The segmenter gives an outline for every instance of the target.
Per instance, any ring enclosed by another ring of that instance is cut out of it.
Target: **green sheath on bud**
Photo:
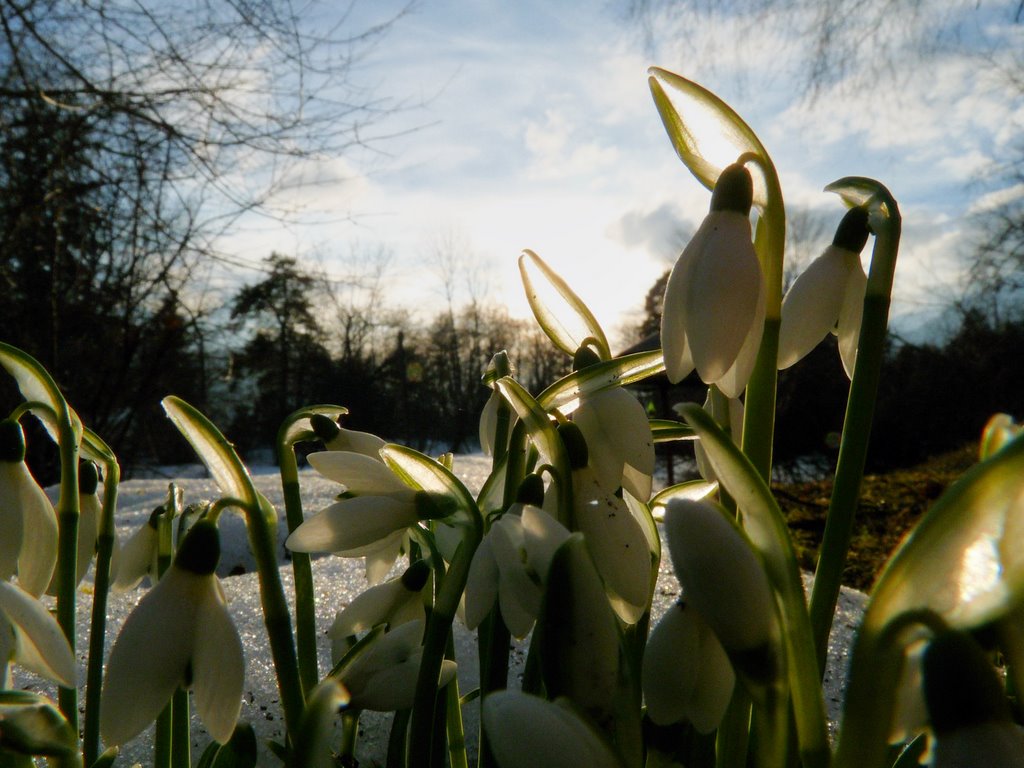
[[[587,445],[581,430],[574,422],[558,424],[557,431],[566,449],[571,469],[575,470],[584,468],[588,464],[589,454]]]
[[[186,535],[178,551],[174,562],[175,566],[199,575],[208,575],[214,572],[219,561],[220,555],[220,547],[219,534],[216,524],[208,520],[200,520],[195,523]]]
[[[450,497],[440,494],[423,491],[417,491],[414,502],[418,519],[425,520],[443,518],[451,514],[455,509],[455,503]]]
[[[428,564],[425,560],[417,560],[410,565],[400,578],[404,588],[411,592],[418,592],[422,590],[428,579],[430,572],[430,568]]]
[[[150,528],[157,530],[159,525],[159,518],[164,512],[164,506],[157,506],[151,513],[148,519],[147,523]]]
[[[78,477],[79,487],[79,493],[83,495],[92,495],[96,493],[99,482],[99,473],[97,465],[91,461],[87,461],[80,464]]]
[[[940,736],[962,728],[986,723],[1011,721],[1010,711],[997,673],[978,644],[968,634],[951,630],[935,636],[924,652],[923,660],[924,694],[933,730]]]
[[[0,422],[0,461],[12,463],[18,463],[24,461],[26,448],[23,430],[18,422],[12,419],[6,419]]]
[[[749,215],[752,203],[753,191],[753,185],[751,175],[743,164],[732,164],[724,169],[720,175],[713,190],[710,207],[710,211],[730,211],[739,213],[745,216]]]
[[[521,504],[539,507],[543,504],[545,490],[542,477],[536,473],[532,473],[525,476],[517,489],[516,502]]]
[[[317,438],[326,443],[334,439],[341,431],[340,426],[332,419],[322,414],[315,414],[310,417],[311,427]]]
[[[836,247],[855,253],[860,253],[863,249],[870,233],[868,224],[869,216],[866,208],[856,207],[847,211],[837,228],[832,244]]]

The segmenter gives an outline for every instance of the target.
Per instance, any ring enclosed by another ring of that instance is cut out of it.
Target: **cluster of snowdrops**
[[[257,490],[228,440],[196,409],[174,396],[163,400],[165,411],[208,468],[222,496],[191,507],[176,492],[120,547],[113,527],[119,472],[114,453],[79,419],[45,369],[17,347],[0,344],[0,363],[15,379],[25,400],[0,425],[0,674],[0,757],[6,765],[113,765],[122,746],[155,721],[153,765],[191,766],[189,723],[193,706],[212,740],[199,765],[256,765],[252,730],[238,721],[245,674],[242,647],[216,576],[221,513],[242,513],[259,575],[260,597],[287,735],[268,749],[288,766],[353,765],[361,712],[392,711],[389,766],[469,766],[461,708],[480,706],[482,725],[476,759],[481,766],[804,766],[1024,765],[1024,739],[1012,691],[1024,685],[1024,438],[1009,416],[995,416],[982,435],[979,463],[946,491],[894,555],[874,586],[851,650],[843,716],[831,738],[822,693],[823,667],[861,480],[881,362],[900,228],[897,203],[878,181],[851,176],[827,186],[848,206],[823,254],[781,295],[785,216],[777,174],[767,152],[747,125],[712,93],[675,74],[652,68],[649,85],[673,146],[683,163],[711,192],[710,211],[674,266],[664,296],[660,349],[613,358],[601,327],[567,283],[531,251],[519,259],[524,286],[539,325],[572,362],[572,373],[533,395],[521,386],[505,353],[495,354],[483,383],[493,391],[480,420],[481,443],[493,459],[493,471],[475,497],[453,473],[451,455],[435,458],[343,427],[344,407],[320,405],[299,409],[282,425],[277,443],[294,572],[294,613],[284,595],[276,554],[277,511]],[[830,332],[834,333],[851,386],[828,521],[810,596],[805,593],[784,520],[769,488],[776,371],[798,362]],[[339,611],[330,629],[333,669],[320,670],[309,552],[365,559],[368,589]],[[707,402],[678,405],[678,419],[651,419],[627,385],[662,373],[676,383],[695,372],[708,387]],[[61,479],[56,510],[26,468],[22,418],[38,417],[60,449]],[[693,440],[702,477],[652,493],[656,442]],[[339,487],[335,503],[309,514],[303,512],[294,446],[321,443],[308,462]],[[110,587],[133,588],[148,575],[151,584],[104,658],[106,598]],[[451,633],[455,620],[478,632],[480,689],[459,691]],[[76,591],[93,565],[94,599],[84,681],[75,664]],[[681,596],[660,618],[650,613],[664,540]],[[17,665],[57,682],[58,702],[10,684]],[[529,638],[523,679],[509,684],[510,638]],[[866,273],[860,251],[873,239]]]

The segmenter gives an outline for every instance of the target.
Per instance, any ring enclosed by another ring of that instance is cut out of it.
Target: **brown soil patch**
[[[865,477],[861,487],[861,497],[855,521],[848,560],[844,571],[843,584],[868,592],[885,562],[906,534],[947,487],[977,461],[977,447],[972,445],[934,458],[918,466]],[[788,521],[797,555],[802,568],[813,571],[825,524],[825,518],[833,485],[830,478],[824,481],[778,484],[774,487],[775,495]]]

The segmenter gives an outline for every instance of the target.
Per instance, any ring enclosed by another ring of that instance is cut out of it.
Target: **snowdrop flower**
[[[388,624],[393,628],[410,621],[425,620],[425,611],[420,593],[429,580],[430,568],[426,561],[420,560],[413,563],[401,576],[370,588],[360,594],[345,608],[337,613],[334,621],[328,632],[332,645],[332,662],[337,665],[349,647],[348,638],[381,624]]]
[[[158,532],[159,516],[164,513],[163,507],[157,507],[150,515],[148,521],[129,538],[123,549],[116,575],[112,582],[112,588],[116,591],[127,591],[135,588],[148,575],[154,584],[157,578]]]
[[[848,377],[852,377],[860,329],[867,279],[859,256],[868,238],[868,214],[864,208],[852,208],[846,214],[837,229],[833,242],[796,280],[787,292],[782,307],[779,343],[778,367],[783,370],[806,356],[830,331],[838,336],[840,355]]]
[[[76,669],[74,656],[62,630],[45,606],[22,588],[3,579],[0,583],[0,687],[13,688],[9,676],[8,664],[12,661],[66,687],[76,687]]]
[[[410,708],[414,702],[415,692],[423,650],[421,643],[424,626],[423,621],[414,621],[403,624],[378,638],[371,646],[338,675],[338,679],[344,684],[351,697],[349,708],[355,710],[392,711]],[[447,659],[442,661],[439,677],[438,688],[445,687],[454,677],[457,669],[456,662]]]
[[[723,169],[712,195],[710,211],[672,269],[666,288],[663,304],[661,335],[666,372],[671,382],[678,383],[695,368],[704,383],[715,384],[730,397],[738,397],[744,389],[754,366],[762,334],[765,308],[765,287],[760,265],[752,243],[749,216],[752,198],[752,179],[743,165],[735,164]]]
[[[715,634],[737,671],[756,682],[773,681],[782,671],[779,652],[780,636],[773,596],[763,565],[740,529],[724,510],[711,502],[677,499],[669,500],[666,510],[664,527],[674,569],[688,604],[696,608]]]
[[[1024,730],[1014,722],[999,678],[983,652],[967,633],[949,631],[936,636],[925,650],[923,659],[924,693],[935,741],[933,747],[932,768],[960,768],[964,766],[1024,766]]]
[[[595,728],[564,697],[552,702],[540,697],[513,690],[492,692],[483,702],[482,711],[483,724],[491,749],[500,768],[532,768],[541,764],[547,768],[621,768],[623,764],[616,754]]]
[[[37,597],[46,590],[55,569],[58,551],[58,527],[56,514],[50,501],[32,476],[25,462],[25,440],[21,426],[16,420],[0,420],[0,580],[5,581],[17,572],[18,584],[31,595]]]
[[[170,569],[140,601],[126,621],[111,652],[103,685],[100,728],[102,737],[109,747],[124,744],[144,729],[160,713],[179,686],[193,687],[195,708],[213,739],[224,744],[230,739],[240,711],[244,676],[242,642],[227,610],[221,586],[214,573],[220,554],[219,535],[215,523],[201,519],[187,533]]]
[[[380,449],[384,447],[385,441],[381,438],[373,434],[344,428],[337,422],[322,414],[314,414],[310,419],[311,428],[324,445],[327,451],[347,451],[362,454],[380,461]]]
[[[727,656],[717,638],[697,611],[682,600],[670,608],[652,632],[645,649],[642,668],[642,686],[650,719],[657,725],[667,725],[684,720],[690,722],[699,733],[710,733],[718,727],[733,693],[735,674]]]
[[[653,438],[646,412],[636,397],[622,388],[616,387],[591,394],[582,394],[577,410],[572,414],[573,422],[579,427],[588,446],[590,465],[612,493],[622,487],[638,500],[645,502],[650,498],[655,459]]]
[[[102,520],[102,504],[97,492],[99,487],[99,474],[97,466],[92,461],[86,461],[79,468],[79,509],[78,542],[76,566],[76,585],[81,583],[96,555],[97,541]],[[115,536],[110,565],[111,577],[115,579],[120,559],[119,547]],[[47,593],[53,595],[57,594],[57,573],[55,569]]]
[[[475,552],[468,576],[465,597],[465,623],[469,629],[476,629],[492,609],[497,598],[503,620],[513,637],[524,638],[532,628],[540,610],[544,582],[555,551],[570,536],[569,531],[545,511],[531,504],[515,504],[499,519],[495,521]]]
[[[450,511],[437,496],[413,490],[406,485],[382,462],[361,454],[347,451],[327,451],[312,454],[307,458],[316,470],[326,477],[344,485],[350,495],[307,519],[285,541],[290,550],[300,552],[332,552],[345,557],[359,557],[378,552],[381,548],[399,542],[405,530],[423,520],[446,516]]]

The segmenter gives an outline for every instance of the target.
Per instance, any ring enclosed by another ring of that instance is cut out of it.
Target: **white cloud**
[[[571,123],[561,111],[553,108],[546,110],[542,120],[528,120],[523,131],[523,141],[529,157],[526,173],[528,178],[535,180],[557,179],[598,173],[614,165],[618,157],[618,152],[614,147],[605,146]]]

